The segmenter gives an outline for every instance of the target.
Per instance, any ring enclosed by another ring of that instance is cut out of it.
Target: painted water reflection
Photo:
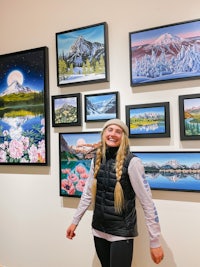
[[[200,191],[200,152],[192,151],[181,151],[177,152],[173,151],[167,152],[162,152],[135,152],[134,154],[140,158],[144,164],[145,172],[148,181],[152,189],[171,190]]]
[[[147,125],[143,125],[133,128],[130,129],[131,134],[139,134],[156,133],[164,133],[165,131],[165,125],[162,123],[154,123],[156,124]]]

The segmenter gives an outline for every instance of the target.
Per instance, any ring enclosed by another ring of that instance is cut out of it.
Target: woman
[[[95,159],[92,162],[89,177],[86,184],[78,207],[73,219],[72,223],[66,231],[66,237],[72,240],[75,235],[75,231],[77,226],[88,207],[93,201],[94,209],[92,223],[92,229],[94,237],[95,248],[102,267],[130,267],[132,262],[134,237],[138,236],[137,229],[137,220],[135,202],[135,198],[138,198],[143,208],[150,239],[150,251],[152,259],[156,264],[160,263],[164,256],[162,248],[159,241],[160,231],[160,227],[157,212],[151,196],[151,192],[148,184],[145,178],[144,169],[140,159],[135,156],[129,151],[128,128],[120,119],[111,119],[105,123],[101,135],[101,145],[97,150]]]

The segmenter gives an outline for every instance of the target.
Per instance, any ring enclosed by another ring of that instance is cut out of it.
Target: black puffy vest
[[[120,182],[122,186],[125,200],[124,205],[123,212],[120,214],[116,213],[114,207],[114,190],[116,182],[115,161],[115,155],[111,157],[107,157],[107,160],[101,164],[97,177],[97,190],[96,197],[95,206],[92,223],[92,227],[97,230],[114,235],[126,237],[133,237],[138,235],[137,230],[137,219],[135,205],[135,193],[132,187],[129,178],[128,171],[128,167],[130,160],[135,156],[131,153],[129,153],[124,163],[122,176]]]

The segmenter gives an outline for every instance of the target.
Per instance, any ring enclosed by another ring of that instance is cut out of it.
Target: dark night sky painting
[[[48,130],[46,128],[48,127],[48,123],[46,123],[46,113],[48,109],[48,88],[47,77],[48,79],[47,66],[47,48],[45,47],[38,48],[2,55],[0,55],[0,164],[33,164],[37,165],[40,164],[44,165],[48,164],[47,141]]]
[[[25,87],[28,87],[33,90],[39,91],[43,91],[44,89],[44,66],[43,62],[44,60],[43,56],[43,51],[35,49],[37,50],[33,51],[27,52],[22,52],[14,54],[5,55],[0,57],[0,93],[1,93],[5,90],[6,90],[9,85],[8,83],[8,79],[9,75],[17,70],[20,81],[22,78],[23,80],[23,84],[21,84]]]

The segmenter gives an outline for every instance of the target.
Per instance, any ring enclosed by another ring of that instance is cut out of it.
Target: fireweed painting
[[[64,95],[60,95],[52,96],[52,125],[53,127],[57,127],[76,126],[81,125],[81,95],[82,94],[78,93],[76,94]]]
[[[0,140],[0,164],[39,164],[46,165],[48,162],[46,150],[46,132],[45,128],[46,116],[45,109],[48,105],[46,97],[46,68],[47,47],[34,49],[0,56]]]
[[[88,177],[92,158],[93,158],[100,143],[100,133],[96,132],[87,133],[85,132],[81,133],[59,133],[59,145],[60,167],[60,196],[67,196],[80,197],[83,191],[86,181]]]

